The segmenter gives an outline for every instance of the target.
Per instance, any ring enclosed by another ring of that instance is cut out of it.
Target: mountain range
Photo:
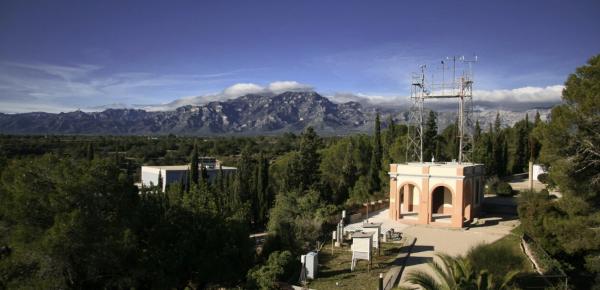
[[[299,132],[311,125],[321,134],[336,135],[357,132],[370,132],[373,128],[375,113],[380,112],[384,121],[390,114],[399,124],[407,121],[408,113],[406,108],[369,106],[356,102],[335,103],[313,91],[304,92],[286,92],[274,95],[249,94],[240,97],[223,101],[214,101],[199,105],[186,105],[170,111],[148,111],[140,109],[121,108],[92,112],[77,111],[57,114],[40,112],[13,114],[0,114],[0,134],[99,134],[122,135],[160,135],[164,134],[203,135],[236,134],[253,135],[275,134],[283,132]],[[499,111],[503,125],[511,125],[520,120],[528,113],[531,119],[536,110],[519,111]],[[456,112],[450,111],[438,112],[438,126],[441,130],[456,119]],[[475,112],[483,126],[494,120],[497,110]],[[544,120],[550,109],[538,109]]]

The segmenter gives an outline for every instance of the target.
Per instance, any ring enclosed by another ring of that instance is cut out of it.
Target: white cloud
[[[29,63],[7,62],[2,62],[3,65],[8,66],[36,71],[44,73],[48,75],[60,78],[68,81],[78,79],[86,76],[101,68],[100,66],[86,64],[82,64],[71,66],[54,65],[50,64],[38,63]]]
[[[551,106],[560,102],[562,93],[564,86],[560,85],[554,85],[545,87],[525,87],[513,89],[491,90],[477,90],[473,92],[473,101],[476,106],[483,108],[492,108],[521,109],[532,108],[537,106],[546,107]],[[333,101],[340,103],[353,101],[358,102],[364,105],[373,105],[391,107],[399,107],[406,106],[409,102],[409,96],[386,96],[374,94],[350,93],[336,93],[328,97]],[[446,108],[455,109],[456,99],[431,99],[426,101],[425,106],[429,104],[431,108],[442,109]]]
[[[265,86],[253,83],[238,83],[225,88],[221,93],[209,94],[201,96],[183,97],[165,104],[161,104],[141,106],[144,110],[155,111],[173,110],[179,107],[189,105],[199,105],[214,101],[222,101],[235,98],[249,94],[276,95],[288,91],[312,91],[313,87],[309,85],[300,83],[296,81],[275,81],[277,82],[272,82]]]
[[[155,104],[153,105],[135,105],[146,110],[170,110],[187,105],[194,105],[240,97],[247,94],[259,94],[272,95],[290,91],[305,91],[314,90],[313,86],[290,80],[275,81],[264,85],[253,83],[236,83],[219,92],[193,96],[197,92],[210,84],[212,88],[226,80],[219,77],[240,73],[243,70],[210,74],[159,74],[136,72],[105,74],[99,66],[83,64],[70,66],[46,64],[36,64],[0,62],[0,112],[50,111],[54,112],[80,108],[103,108],[103,105],[114,103],[133,104]],[[512,89],[486,90],[475,90],[474,96],[475,105],[490,108],[516,108],[547,107],[560,102],[563,85],[553,85],[544,87],[524,87]],[[359,102],[365,105],[374,105],[388,107],[402,107],[407,105],[409,96],[345,92],[332,94],[328,96],[332,101],[341,103],[351,101]],[[452,100],[436,100],[431,105],[451,108],[456,103]],[[167,93],[174,98],[178,96],[187,96],[167,103],[157,104]]]
[[[6,101],[4,100],[0,100],[0,112],[12,114],[13,113],[41,112],[56,113],[65,112],[69,112],[77,110],[79,108],[53,104],[38,102],[15,102],[10,100]]]
[[[86,108],[101,107],[106,104],[113,103],[155,103],[169,94],[174,98],[183,95],[190,95],[198,92],[201,88],[223,82],[225,77],[247,70],[238,70],[226,72],[209,74],[160,74],[140,72],[123,72],[111,74],[106,74],[100,66],[83,64],[70,66],[39,63],[0,62],[0,102],[5,104],[0,108],[0,112],[21,112],[25,110],[38,111],[49,110],[48,104],[56,104],[57,108],[50,111],[62,110],[62,108]],[[27,106],[19,104],[27,101]]]
[[[265,92],[265,88],[259,85],[251,83],[239,83],[231,86],[225,89],[222,94],[225,96],[230,97],[236,97],[248,94],[257,94]]]
[[[296,81],[277,81],[269,84],[268,89],[270,92],[278,94],[278,93],[282,93],[288,91],[311,91],[315,89],[311,86],[306,84],[302,84]]]
[[[562,85],[552,85],[554,86],[540,87],[527,87],[505,90],[478,90],[474,91],[474,96],[478,101],[487,102],[508,102],[525,103],[530,102],[534,103],[541,102],[539,103],[548,102],[559,102],[561,99],[562,91],[565,87]]]

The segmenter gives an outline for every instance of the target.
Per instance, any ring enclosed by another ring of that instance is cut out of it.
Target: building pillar
[[[464,219],[469,220],[473,219],[472,218],[472,210],[473,204],[472,206],[474,195],[473,196],[474,188],[474,184],[473,179],[469,179],[468,181],[465,181],[465,185],[467,190],[465,191],[465,195],[463,203],[464,213]]]
[[[398,197],[397,176],[396,177],[397,169],[397,164],[390,164],[390,172],[389,170],[390,176],[390,194],[389,199],[390,197],[389,208],[389,217],[393,220],[397,220],[399,215],[398,210],[398,205],[399,201]]]
[[[420,199],[419,208],[419,224],[430,224],[430,203],[429,180],[429,166],[424,166],[422,170],[423,177],[422,180],[419,199]]]
[[[398,218],[398,214],[397,210],[398,206],[397,203],[399,203],[398,196],[397,182],[397,178],[395,177],[391,177],[390,180],[390,192],[389,215],[390,219],[395,220],[399,219]]]
[[[458,175],[464,178],[456,180],[456,189],[454,193],[453,200],[453,206],[454,210],[452,216],[452,227],[463,228],[464,204],[465,196],[464,187],[466,183],[464,177],[463,172],[463,168],[459,168],[457,171]]]

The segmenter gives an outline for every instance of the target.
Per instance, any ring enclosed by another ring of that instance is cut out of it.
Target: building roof
[[[172,171],[179,170],[189,170],[190,165],[186,164],[187,165],[162,165],[142,166],[143,167],[156,169],[167,170],[174,170]],[[226,166],[222,166],[223,171],[224,170],[237,170],[237,168],[235,167]],[[205,169],[209,171],[214,170],[219,170],[218,166],[215,168],[207,168]]]
[[[351,235],[352,238],[368,238],[372,237],[375,233],[373,232],[356,232]]]
[[[376,223],[367,222],[363,223],[362,227],[365,228],[374,228],[381,227],[383,223]]]
[[[407,165],[419,167],[442,167],[455,168],[462,167],[479,166],[483,166],[483,164],[466,162],[459,163],[457,162],[410,162],[406,163],[396,163],[399,165]]]

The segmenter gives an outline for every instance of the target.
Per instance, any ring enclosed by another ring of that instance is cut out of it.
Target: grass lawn
[[[335,248],[333,256],[331,250],[331,246],[324,246],[319,255],[319,262],[320,266],[317,279],[309,283],[308,287],[319,290],[336,289],[377,289],[378,281],[380,273],[385,273],[392,263],[403,245],[404,240],[400,243],[382,243],[381,255],[374,254],[370,273],[368,270],[368,262],[363,260],[358,261],[355,269],[352,273],[350,270],[352,253],[348,244],[341,248]],[[335,286],[337,281],[340,286]]]

